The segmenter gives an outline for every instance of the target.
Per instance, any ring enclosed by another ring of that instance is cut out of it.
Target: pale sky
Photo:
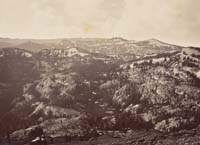
[[[23,38],[59,38],[82,37],[122,37],[126,39],[137,40],[142,40],[151,38],[155,38],[167,42],[182,45],[187,45],[200,46],[200,0],[0,0],[0,37]]]

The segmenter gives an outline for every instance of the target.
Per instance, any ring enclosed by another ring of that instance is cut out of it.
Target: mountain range
[[[140,41],[127,40],[122,38],[112,38],[108,39],[98,38],[79,38],[46,40],[26,39],[18,39],[0,38],[0,135],[4,144],[8,139],[15,144],[32,144],[37,141],[38,137],[42,138],[46,137],[48,142],[56,145],[60,143],[82,144],[85,145],[90,143],[107,145],[108,144],[128,145],[131,144],[152,144],[161,145],[172,144],[199,143],[200,107],[200,49],[196,47],[184,47],[165,43],[155,39]],[[40,129],[42,133],[37,132]]]

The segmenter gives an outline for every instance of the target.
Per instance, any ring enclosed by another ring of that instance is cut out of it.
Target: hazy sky
[[[200,46],[200,0],[0,0],[0,37],[27,38],[41,38],[86,37],[123,37],[127,39],[140,40],[152,38],[156,38],[168,42],[184,45],[191,45]]]

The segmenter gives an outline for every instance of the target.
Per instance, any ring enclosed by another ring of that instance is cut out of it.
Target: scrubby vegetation
[[[1,54],[7,54],[0,58],[0,93],[1,97],[0,104],[0,136],[10,140],[21,141],[19,144],[38,142],[57,144],[70,142],[80,144],[111,144],[111,142],[115,144],[167,144],[168,141],[175,143],[179,141],[183,143],[184,135],[187,136],[186,142],[190,143],[193,137],[198,136],[198,129],[200,121],[200,94],[198,73],[199,69],[199,58],[190,52],[177,50],[172,52],[143,56],[139,59],[133,59],[126,62],[126,59],[110,57],[103,54],[89,53],[88,51],[77,48],[75,52],[64,50],[44,50],[33,54],[27,51],[19,49],[3,49]],[[166,48],[171,47],[166,44]],[[141,43],[142,46],[147,43]],[[175,46],[169,50],[173,50]]]

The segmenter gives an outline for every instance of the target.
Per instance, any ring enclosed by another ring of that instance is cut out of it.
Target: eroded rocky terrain
[[[50,41],[46,40],[30,40],[26,41],[19,40],[1,39],[2,44],[9,43],[9,47],[0,48],[0,132],[3,142],[6,138],[11,140],[13,144],[29,144],[33,141],[37,141],[37,137],[46,138],[49,144],[112,144],[126,145],[133,144],[155,144],[159,145],[166,144],[199,144],[200,104],[200,49],[192,47],[183,47],[167,44],[154,39],[137,42],[138,41],[131,41],[120,38],[114,38],[110,39],[81,39],[59,40]]]

